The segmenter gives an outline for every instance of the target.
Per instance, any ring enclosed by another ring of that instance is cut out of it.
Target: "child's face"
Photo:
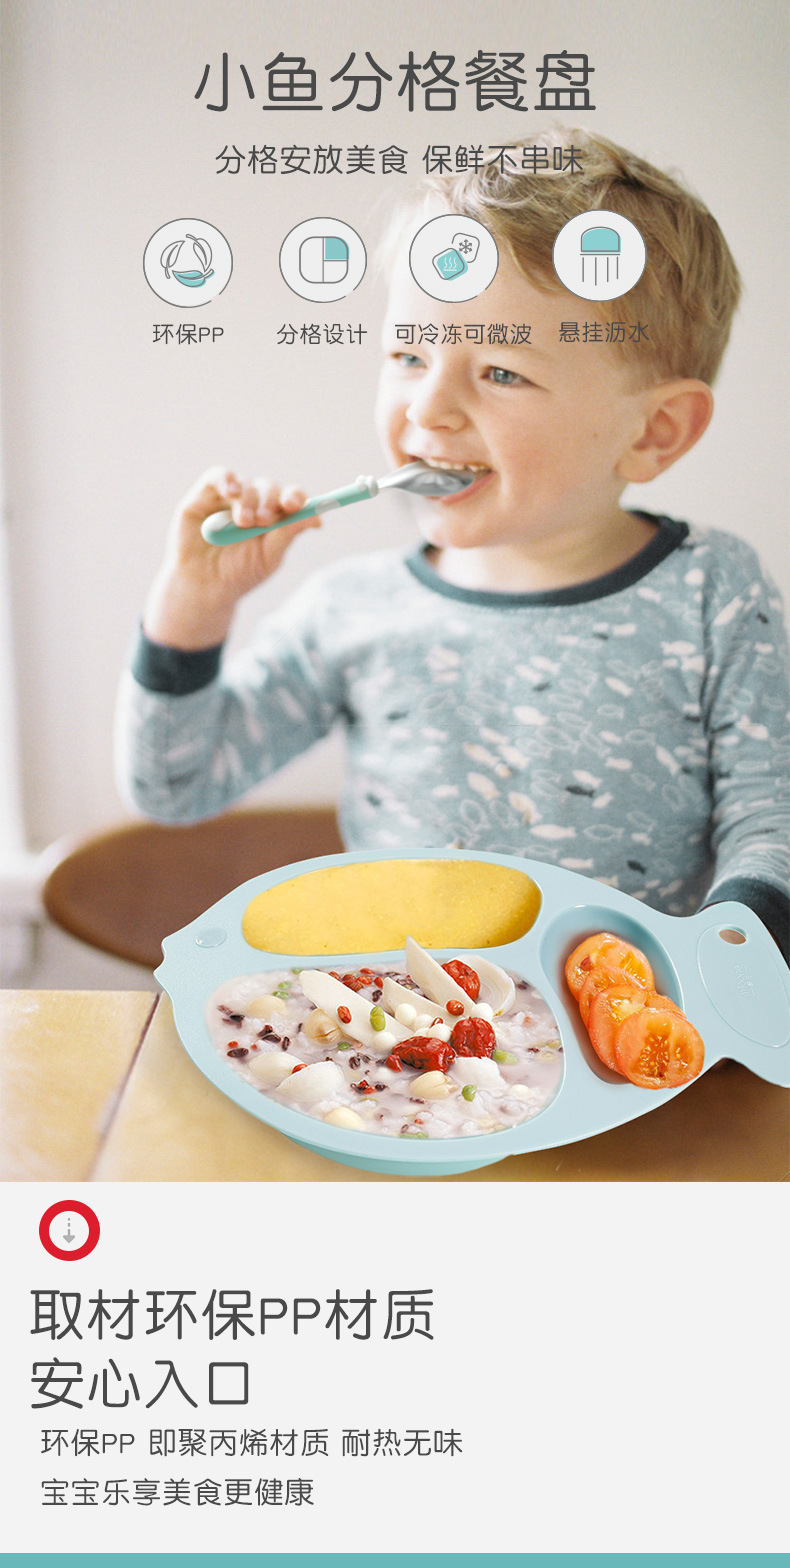
[[[397,466],[416,459],[449,463],[456,467],[483,465],[487,471],[468,490],[448,499],[424,502],[420,525],[433,545],[465,548],[536,543],[548,537],[571,536],[581,528],[600,526],[614,513],[625,482],[617,472],[617,463],[641,430],[645,393],[629,389],[628,372],[611,344],[599,342],[560,343],[560,323],[597,321],[594,305],[562,290],[547,292],[535,289],[502,251],[498,271],[492,285],[476,299],[457,305],[439,303],[418,289],[405,264],[399,264],[391,291],[383,342],[386,357],[379,383],[377,427],[384,444]],[[396,324],[433,324],[439,329],[437,342],[407,345],[397,339]],[[510,339],[513,325],[530,325],[530,343],[516,346],[487,343],[487,328],[504,324]],[[480,345],[460,332],[460,342],[441,343],[445,327],[483,325],[485,342]],[[625,302],[621,319],[629,319]]]

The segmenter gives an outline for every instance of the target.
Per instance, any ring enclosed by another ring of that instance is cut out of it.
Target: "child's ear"
[[[713,397],[710,387],[702,381],[685,379],[663,383],[646,391],[641,427],[617,465],[617,473],[625,482],[638,483],[648,482],[673,464],[698,441],[709,424],[713,411]]]

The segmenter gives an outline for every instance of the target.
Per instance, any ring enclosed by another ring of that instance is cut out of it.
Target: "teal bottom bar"
[[[173,1568],[177,1565],[196,1565],[200,1568],[293,1568],[343,1568],[349,1564],[358,1564],[360,1568],[448,1568],[505,1568],[509,1565],[527,1565],[531,1568],[609,1568],[613,1564],[620,1568],[642,1565],[646,1568],[704,1568],[710,1567],[739,1568],[741,1564],[763,1568],[787,1568],[788,1559],[785,1553],[467,1553],[372,1553],[368,1552],[320,1553],[163,1553],[159,1552],[117,1553],[0,1553],[0,1564],[15,1568],[46,1568],[50,1565],[94,1565],[99,1568],[106,1564],[114,1568]]]

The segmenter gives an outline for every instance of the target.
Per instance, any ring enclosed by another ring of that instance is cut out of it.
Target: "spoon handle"
[[[204,520],[201,529],[202,536],[208,543],[219,546],[242,542],[259,536],[282,526],[374,497],[379,492],[376,480],[370,476],[360,476],[354,483],[320,496],[309,499],[304,507],[272,524],[262,527],[240,528],[233,523],[231,511],[222,511],[212,514]]]

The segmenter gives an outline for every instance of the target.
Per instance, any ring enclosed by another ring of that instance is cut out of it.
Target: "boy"
[[[619,507],[625,484],[648,482],[692,448],[711,420],[713,382],[740,292],[737,271],[715,220],[678,182],[604,140],[573,132],[582,172],[503,173],[495,166],[429,183],[429,204],[418,221],[449,210],[483,222],[497,241],[501,263],[491,287],[465,305],[430,303],[436,324],[528,323],[529,342],[491,346],[461,332],[406,350],[395,326],[425,317],[425,299],[407,268],[408,240],[400,240],[385,331],[377,423],[391,460],[476,468],[480,475],[466,492],[421,504],[424,547],[410,557],[391,550],[346,561],[312,577],[266,624],[248,651],[220,672],[221,648],[239,598],[273,572],[303,522],[222,550],[204,544],[199,524],[228,504],[241,525],[272,522],[299,508],[304,495],[218,469],[204,475],[176,511],[168,553],[149,599],[133,670],[125,679],[120,709],[121,771],[138,806],[163,820],[189,820],[218,811],[342,721],[350,758],[340,820],[351,848],[452,847],[525,856],[582,871],[674,915],[732,897],[753,906],[786,952],[788,891],[785,783],[786,657],[780,604],[749,546],[734,537]],[[596,306],[565,292],[552,269],[552,241],[571,216],[593,209],[616,211],[636,224],[648,250],[645,272],[624,300]],[[562,323],[580,316],[602,323],[601,341],[564,342]],[[647,341],[606,341],[608,322],[626,318],[647,323]]]

